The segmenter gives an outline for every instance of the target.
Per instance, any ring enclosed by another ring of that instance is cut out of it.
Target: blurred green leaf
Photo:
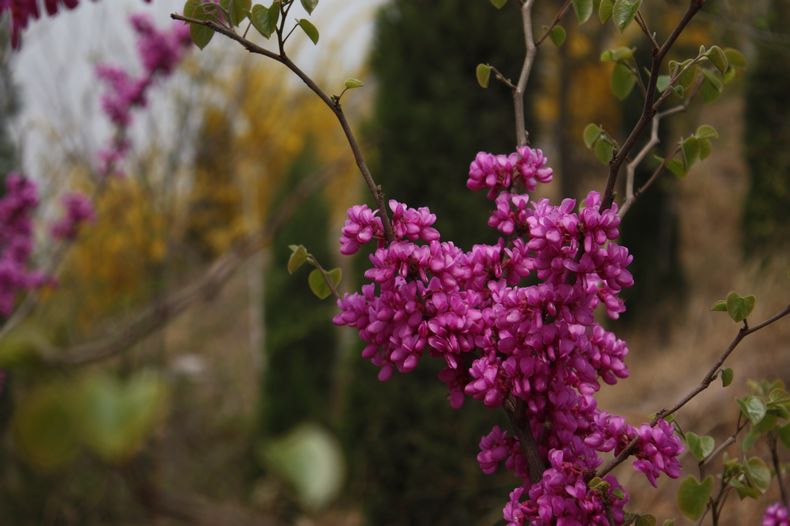
[[[261,444],[258,451],[260,459],[266,467],[290,485],[299,500],[307,509],[315,511],[325,507],[338,495],[343,483],[345,468],[342,451],[334,437],[317,425],[306,424],[297,428],[281,438]]]
[[[729,386],[732,383],[734,375],[732,368],[726,368],[721,370],[721,374],[722,386],[725,387]]]
[[[615,0],[612,10],[612,18],[618,28],[622,31],[627,27],[634,18],[641,4],[641,0]]]
[[[506,5],[507,1],[508,0],[490,0],[491,4],[498,9],[500,9]]]
[[[364,84],[362,81],[355,78],[349,78],[344,81],[344,87],[348,90],[360,88],[364,86]]]
[[[713,437],[709,436],[700,436],[693,432],[689,431],[685,433],[685,440],[691,454],[699,461],[703,460],[712,453],[715,447],[715,441]]]
[[[756,425],[765,417],[767,408],[761,399],[752,395],[746,396],[748,397],[736,400],[742,412],[750,421],[754,425]]]
[[[611,89],[614,95],[620,100],[624,100],[632,91],[636,83],[636,79],[632,71],[626,66],[620,63],[616,63],[611,76],[610,83]]]
[[[591,16],[593,12],[593,0],[572,0],[572,2],[577,20],[581,24],[585,23]]]
[[[584,128],[583,134],[583,139],[585,144],[588,148],[592,148],[596,141],[600,138],[603,131],[601,127],[595,124],[591,123]]]
[[[598,16],[601,23],[606,23],[612,15],[613,5],[613,0],[600,0],[598,8]]]
[[[561,47],[566,39],[567,33],[563,26],[558,24],[553,27],[550,32],[549,36],[553,43],[557,47]]]
[[[492,69],[490,65],[481,63],[476,66],[476,78],[479,85],[483,88],[488,88],[490,80],[490,76]]]
[[[301,3],[305,10],[310,14],[314,11],[317,6],[319,2],[319,0],[301,0]]]
[[[600,62],[616,62],[631,59],[634,55],[634,48],[626,47],[619,47],[617,48],[609,49],[602,52],[600,56]]]
[[[771,471],[764,461],[758,457],[751,457],[745,465],[745,471],[747,478],[752,486],[757,489],[762,493],[766,492],[770,486],[771,478]]]
[[[306,262],[307,260],[308,253],[305,247],[301,245],[290,245],[289,248],[293,251],[288,261],[287,266],[288,273],[292,274]]]
[[[606,138],[602,138],[597,141],[594,146],[594,153],[597,159],[603,164],[608,164],[611,160],[613,156],[614,147]]]

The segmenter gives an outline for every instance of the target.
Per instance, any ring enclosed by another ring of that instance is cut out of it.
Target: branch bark
[[[521,11],[526,50],[526,53],[517,85],[513,91],[517,145],[520,146],[526,145],[528,141],[528,135],[526,130],[524,106],[524,96],[526,88],[530,75],[537,49],[533,36],[532,21],[532,8],[535,0],[526,0],[521,7]]]

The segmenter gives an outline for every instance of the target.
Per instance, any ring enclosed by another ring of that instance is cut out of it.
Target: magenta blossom
[[[81,226],[86,222],[95,220],[95,214],[92,203],[88,197],[81,193],[77,192],[70,192],[61,197],[61,201],[65,210],[63,217],[51,226],[51,235],[57,239],[66,240],[71,240],[75,239]]]
[[[770,505],[766,510],[762,520],[762,526],[790,526],[790,515],[787,508],[781,502],[777,502]]]

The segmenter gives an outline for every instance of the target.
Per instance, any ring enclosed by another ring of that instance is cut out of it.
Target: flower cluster
[[[86,222],[94,220],[95,216],[93,205],[89,198],[83,194],[78,192],[70,192],[62,196],[61,201],[65,211],[63,217],[51,226],[50,231],[54,238],[62,240],[71,240],[75,239],[82,224]]]
[[[787,508],[781,502],[777,502],[770,505],[766,510],[762,520],[762,526],[790,526],[790,515]]]
[[[33,182],[16,173],[10,173],[5,178],[5,193],[0,200],[0,315],[5,316],[11,313],[18,293],[24,290],[41,285],[44,281],[43,274],[29,268],[33,245],[32,215],[38,204],[37,188]]]
[[[532,434],[545,469],[531,477],[519,440],[497,427],[481,439],[478,460],[483,471],[491,474],[501,463],[521,480],[503,511],[508,524],[567,525],[609,524],[608,516],[621,524],[627,495],[611,475],[592,488],[590,484],[605,452],[619,453],[637,436],[634,467],[654,482],[660,472],[677,478],[682,445],[665,420],[636,428],[598,408],[594,395],[602,381],[611,385],[628,374],[624,361],[628,346],[596,321],[595,312],[600,307],[613,319],[625,310],[619,292],[634,283],[627,266],[633,260],[627,249],[617,244],[620,220],[615,207],[602,211],[600,195],[592,191],[578,209],[571,198],[555,206],[545,199],[533,201],[528,194],[553,176],[541,151],[524,146],[508,156],[479,153],[471,164],[467,186],[472,190],[484,190],[496,206],[487,223],[504,235],[493,245],[475,245],[468,252],[443,239],[433,225],[437,219],[427,208],[413,209],[391,200],[394,239],[387,243],[379,215],[363,204],[350,208],[340,241],[343,254],[353,254],[365,243],[375,242],[362,291],[341,297],[334,323],[355,328],[366,345],[362,354],[380,369],[379,378],[386,381],[395,371],[410,372],[425,355],[443,360],[445,366],[438,378],[448,386],[450,404],[457,409],[468,396],[491,408],[517,406],[516,420],[527,422],[521,432]]]
[[[9,10],[11,17],[11,39],[13,48],[18,48],[21,43],[21,34],[22,30],[26,29],[30,21],[40,18],[41,12],[41,0],[0,0],[0,15]],[[43,0],[44,8],[47,15],[52,16],[56,15],[61,7],[69,9],[73,9],[78,6],[80,0]],[[148,4],[152,0],[143,0]]]
[[[158,30],[149,15],[137,14],[130,17],[130,22],[137,36],[137,49],[139,58],[143,66],[143,72],[139,75],[133,75],[120,67],[103,64],[99,64],[96,69],[96,76],[109,88],[101,98],[102,109],[117,130],[109,146],[99,151],[100,173],[107,174],[115,172],[118,164],[127,154],[131,146],[127,135],[127,131],[132,121],[132,111],[137,108],[145,107],[147,103],[147,93],[158,78],[170,75],[183,58],[191,43],[188,26],[176,21],[166,30]]]

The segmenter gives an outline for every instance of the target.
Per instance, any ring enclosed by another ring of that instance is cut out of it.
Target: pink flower
[[[79,229],[83,223],[95,220],[95,215],[92,203],[85,195],[78,192],[72,192],[64,195],[61,200],[65,210],[64,216],[58,221],[51,226],[51,233],[55,238],[63,240],[73,240],[77,236]]]
[[[781,502],[777,502],[770,505],[766,510],[762,520],[762,526],[790,526],[790,515],[788,514],[788,510]]]

